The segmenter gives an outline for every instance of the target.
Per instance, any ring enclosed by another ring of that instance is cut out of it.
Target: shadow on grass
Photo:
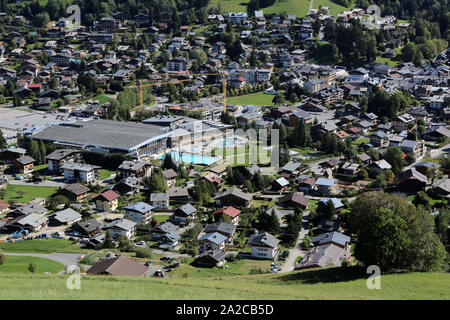
[[[296,282],[304,284],[331,283],[351,281],[369,277],[366,273],[366,269],[363,267],[355,266],[353,267],[340,267],[323,269],[319,269],[304,271],[297,271],[284,276],[277,278],[282,281],[289,282]]]

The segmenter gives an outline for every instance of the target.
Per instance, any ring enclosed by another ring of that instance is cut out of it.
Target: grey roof
[[[382,131],[378,131],[374,133],[371,135],[376,136],[380,138],[386,138],[387,136],[388,135],[384,132]]]
[[[289,162],[284,166],[282,168],[283,171],[287,171],[292,172],[296,170],[297,168],[301,166],[301,163],[296,162],[292,161]]]
[[[184,213],[189,216],[190,215],[194,214],[197,210],[196,208],[189,203],[187,204],[186,204],[177,209],[178,210],[182,211]]]
[[[323,186],[327,186],[330,187],[334,185],[335,181],[334,179],[318,178],[315,183],[315,185]]]
[[[439,188],[449,193],[450,193],[450,179],[448,178],[444,178],[437,181],[433,184],[432,188]]]
[[[103,223],[95,219],[88,219],[90,220],[79,221],[75,223],[81,228],[87,232],[90,232],[102,227],[103,227]]]
[[[130,211],[134,211],[143,214],[147,213],[153,209],[154,209],[154,207],[144,202],[134,202],[136,203],[132,203],[124,207],[124,209]]]
[[[126,170],[137,171],[149,164],[143,161],[125,161],[117,168],[120,170]]]
[[[23,225],[27,225],[31,226],[35,228],[40,226],[48,221],[48,218],[45,217],[41,215],[33,213],[32,213],[28,215],[17,221],[19,224]]]
[[[169,195],[165,193],[151,193],[150,197],[150,201],[160,201],[167,200],[169,199]]]
[[[106,229],[115,227],[120,229],[127,230],[127,231],[130,230],[136,226],[136,223],[126,219],[117,219],[119,220],[114,220],[114,221],[106,225],[105,228]]]
[[[328,205],[328,202],[331,201],[336,209],[343,207],[344,205],[341,200],[340,200],[336,198],[325,198],[320,200],[319,199],[319,203],[322,203]]]
[[[203,257],[208,256],[209,256],[215,261],[219,262],[223,260],[224,260],[227,255],[223,250],[215,250],[212,249],[205,251],[196,257],[196,260]]]
[[[162,231],[167,233],[174,232],[178,229],[178,226],[177,226],[172,223],[168,221],[166,221],[156,227],[158,229],[162,230]]]
[[[329,233],[324,233],[316,236],[312,238],[312,242],[314,243],[318,242],[320,244],[319,245],[331,242],[342,245],[343,246],[350,242],[351,238],[339,232],[331,232]]]
[[[400,148],[403,148],[414,149],[414,148],[418,143],[417,141],[411,140],[405,140],[400,144]]]
[[[275,181],[282,187],[288,186],[289,185],[289,181],[283,177],[276,179]]]
[[[102,167],[87,164],[71,162],[65,162],[61,167],[62,169],[75,170],[88,172],[93,170],[101,168]]]
[[[381,169],[384,170],[390,170],[392,167],[386,160],[382,159],[373,163]]]
[[[263,233],[251,235],[247,244],[251,246],[256,244],[257,245],[262,245],[267,246],[271,248],[276,248],[280,242],[280,240],[279,240],[272,235],[266,232]]]
[[[345,255],[345,249],[342,248],[331,243],[331,244],[322,245],[311,248],[308,252],[299,263],[296,267],[298,269],[318,266],[321,267],[325,267],[329,265],[341,266],[341,260]]]
[[[231,195],[233,195],[242,199],[249,201],[253,198],[253,194],[243,192],[243,191],[237,188],[232,188],[216,195],[214,199],[219,199],[226,196]]]
[[[218,223],[209,224],[204,228],[203,232],[206,233],[218,232],[223,233],[230,235],[234,233],[236,229],[236,227],[235,225],[223,222],[216,222]]]
[[[168,135],[162,131],[160,126],[156,126],[131,122],[116,121],[110,120],[99,120],[79,121],[73,123],[61,124],[57,126],[53,126],[34,135],[33,138],[67,143],[83,146],[85,145],[129,151],[157,139]]]
[[[58,149],[54,151],[46,156],[46,159],[49,160],[56,160],[56,161],[60,160],[73,153],[77,152],[77,150],[71,149]]]
[[[87,187],[79,183],[71,183],[73,184],[69,184],[64,187],[63,190],[66,190],[77,195],[80,195],[86,193],[90,191],[90,188]]]
[[[188,188],[186,187],[178,187],[174,186],[167,190],[166,189],[166,193],[170,196],[168,197],[188,197],[189,195]]]
[[[70,208],[68,208],[63,210],[62,210],[55,213],[54,214],[52,217],[53,219],[57,220],[62,223],[68,223],[76,220],[81,219],[82,216],[77,212],[74,210]]]
[[[227,239],[227,237],[217,232],[212,232],[214,233],[206,233],[199,237],[198,241],[208,241],[218,244],[225,242]]]
[[[35,158],[34,160],[32,157],[25,155],[21,157],[16,159],[16,161],[24,165],[25,165],[35,162]]]

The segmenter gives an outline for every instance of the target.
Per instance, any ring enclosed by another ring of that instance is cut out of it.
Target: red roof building
[[[228,216],[232,219],[232,223],[235,225],[237,225],[239,221],[239,214],[242,212],[232,206],[228,206],[219,209],[215,211],[214,215],[223,215],[223,214]]]

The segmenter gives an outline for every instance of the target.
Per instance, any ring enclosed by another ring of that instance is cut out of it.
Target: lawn
[[[81,248],[77,245],[68,240],[58,239],[50,238],[52,239],[46,239],[26,240],[15,242],[10,242],[0,243],[0,250],[7,252],[32,253],[54,253],[52,252],[66,253],[89,252],[86,250]]]
[[[274,95],[265,94],[262,92],[258,92],[260,93],[256,93],[238,96],[231,97],[227,98],[227,104],[246,105],[261,105],[274,106],[273,102],[272,101],[274,97]]]
[[[29,264],[33,263],[37,266],[36,273],[49,272],[53,274],[64,270],[65,269],[64,265],[54,261],[48,259],[36,257],[12,256],[6,256],[6,261],[4,265],[0,265],[0,274],[7,273],[29,273],[28,268]]]
[[[81,276],[81,290],[67,290],[66,283],[68,275],[53,276],[22,274],[0,274],[0,299],[102,299],[106,300],[123,299],[152,299],[169,300],[200,299],[215,300],[224,299],[228,300],[245,299],[284,299],[289,300],[312,299],[391,299],[450,299],[450,273],[417,273],[385,274],[381,276],[381,290],[368,290],[366,282],[368,276],[364,270],[352,268],[333,268],[331,269],[297,272],[286,274],[244,275],[240,276],[195,278],[193,274],[187,274],[187,278],[173,278],[169,279],[102,276]]]
[[[157,221],[158,223],[159,224],[169,219],[170,217],[170,215],[154,215],[153,219]]]
[[[318,151],[315,150],[310,148],[291,148],[290,150],[297,152],[301,155],[310,153],[314,153]]]
[[[320,200],[314,199],[310,199],[309,202],[307,210],[312,210],[317,208],[318,206],[318,201]]]
[[[104,94],[100,94],[100,95],[95,96],[91,98],[86,99],[82,102],[86,102],[90,100],[94,101],[98,100],[101,105],[102,105],[110,101],[111,99],[111,98]]]
[[[297,17],[304,17],[309,11],[310,1],[306,0],[277,0],[272,6],[265,8],[261,8],[265,14],[279,14],[284,12],[297,15]],[[222,12],[226,13],[231,12],[246,12],[247,5],[250,0],[211,0],[209,7],[218,7],[219,2]],[[314,0],[312,8],[317,9],[321,6],[328,6],[330,9],[330,15],[336,16],[343,11],[348,9],[329,0]]]
[[[13,200],[16,202],[28,202],[37,198],[47,198],[56,192],[59,188],[55,187],[31,186],[17,185],[8,185],[6,189],[7,192],[3,199],[4,201]],[[20,196],[19,192],[23,192],[24,194]]]
[[[113,171],[105,169],[99,169],[99,176],[100,180],[104,180],[109,178],[111,175],[115,173],[115,171]]]
[[[364,138],[362,137],[356,140],[353,140],[352,143],[354,145],[360,145],[361,143],[366,144],[370,142],[370,138]]]

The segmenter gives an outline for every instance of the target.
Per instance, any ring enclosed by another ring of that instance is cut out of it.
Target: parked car
[[[153,263],[151,261],[147,261],[145,264],[146,267],[147,265],[147,267],[151,265]]]
[[[145,241],[140,241],[136,243],[138,244],[136,245],[145,245]]]

